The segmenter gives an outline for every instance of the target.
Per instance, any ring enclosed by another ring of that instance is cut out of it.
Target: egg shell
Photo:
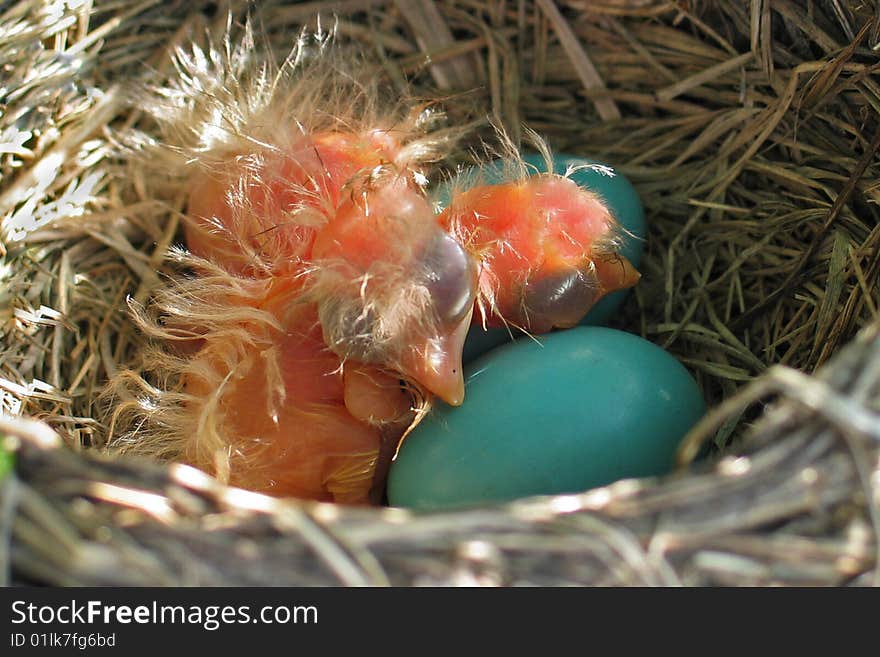
[[[576,169],[570,176],[581,187],[589,189],[600,196],[623,229],[621,253],[638,269],[642,258],[647,230],[645,213],[637,192],[628,179],[612,169],[614,175],[608,175],[607,166],[596,161],[565,154],[558,154],[553,157],[553,171],[563,176],[569,169]],[[464,349],[464,362],[468,363],[493,348],[511,341],[511,335],[506,329],[490,329],[486,331],[476,325],[469,333]],[[601,325],[608,322],[628,296],[630,290],[622,290],[607,295],[594,306],[582,321],[582,325]],[[480,175],[489,184],[504,181],[504,166],[502,161],[496,160],[479,168],[473,167],[459,174],[458,180],[466,184]],[[547,172],[547,167],[543,156],[537,153],[527,153],[522,156],[524,161],[539,172]],[[434,195],[435,202],[442,207],[449,203],[451,182],[438,188]],[[519,332],[513,332],[513,339],[520,337]]]
[[[700,389],[685,368],[663,349],[633,334],[603,327],[579,327],[542,336],[541,344],[524,339],[493,350],[467,367],[465,403],[457,409],[440,403],[405,440],[389,472],[388,495],[391,505],[425,509],[454,508],[539,494],[578,492],[626,478],[660,475],[671,470],[677,445],[706,410]]]

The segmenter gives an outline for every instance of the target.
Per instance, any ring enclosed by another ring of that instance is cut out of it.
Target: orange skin
[[[376,460],[383,437],[381,425],[408,419],[411,400],[401,389],[397,377],[374,367],[349,365],[342,371],[340,358],[325,347],[313,305],[294,313],[286,313],[298,293],[296,287],[282,284],[264,299],[255,300],[255,305],[284,319],[286,332],[250,328],[253,333],[261,332],[260,345],[277,350],[285,394],[274,415],[267,406],[270,394],[263,369],[265,365],[258,352],[230,377],[220,401],[220,412],[231,435],[245,437],[234,449],[230,477],[230,484],[275,495],[358,504],[368,502]],[[222,374],[226,366],[221,355],[232,346],[222,338],[209,341],[195,357]],[[212,392],[196,375],[187,380],[187,391],[200,398]],[[210,463],[199,463],[195,454],[187,454],[188,460],[210,470]]]
[[[275,277],[294,272],[311,254],[311,247],[318,230],[286,219],[284,214],[303,204],[314,214],[318,224],[333,218],[341,202],[345,185],[359,173],[392,161],[395,150],[399,148],[390,133],[376,132],[361,136],[331,132],[298,139],[286,153],[268,155],[260,165],[261,183],[249,182],[244,193],[249,206],[246,212],[235,213],[231,207],[241,203],[229,198],[230,193],[238,193],[233,181],[223,177],[200,176],[192,186],[188,203],[189,220],[185,226],[187,245],[193,253],[223,265],[230,273],[254,275],[254,262],[242,251],[240,243],[229,235],[218,232],[212,219],[216,218],[239,239],[245,237],[255,249],[273,260]],[[302,194],[302,188],[311,190],[311,195]],[[233,229],[230,225],[235,219],[240,223]],[[265,253],[268,244],[274,252]]]
[[[584,317],[594,303],[607,293],[635,285],[640,275],[626,259],[617,254],[606,254],[607,248],[597,246],[613,232],[616,222],[598,197],[584,190],[571,180],[560,176],[543,174],[504,184],[475,187],[456,196],[439,217],[441,224],[453,233],[481,263],[479,289],[489,306],[474,314],[474,322],[484,322],[486,326],[500,327],[510,323],[535,333],[574,326]],[[545,295],[548,280],[556,280],[575,274],[580,276],[581,286],[551,304],[529,299],[530,286],[539,295]]]
[[[229,171],[195,180],[190,192],[186,238],[190,251],[222,267],[240,281],[251,282],[255,293],[246,301],[272,318],[273,324],[241,322],[250,342],[222,332],[206,336],[188,371],[185,387],[195,400],[216,399],[218,422],[229,442],[229,483],[276,495],[355,504],[379,501],[387,458],[414,417],[411,397],[399,380],[408,380],[456,405],[462,402],[461,348],[473,308],[472,295],[466,313],[455,313],[449,324],[403,322],[399,348],[385,361],[358,362],[330,350],[319,312],[320,301],[307,297],[316,262],[340,267],[339,286],[322,292],[332,298],[358,295],[351,285],[376,262],[387,262],[420,276],[420,258],[435,245],[442,226],[479,262],[479,280],[474,272],[471,286],[495,302],[483,318],[491,325],[510,320],[537,333],[578,320],[603,293],[634,284],[639,275],[625,260],[605,261],[594,253],[595,241],[610,231],[614,222],[600,201],[565,178],[540,175],[526,181],[473,189],[458,196],[440,217],[434,217],[420,191],[401,175],[382,178],[379,167],[393,162],[400,149],[393,135],[376,131],[360,135],[330,132],[300,138],[257,161],[231,157]],[[535,311],[525,300],[535,296],[534,280],[580,271],[592,287]],[[184,458],[209,471],[222,469],[192,441]],[[376,281],[377,291],[394,285],[391,279]]]
[[[229,178],[201,176],[191,188],[185,232],[189,250],[243,279],[273,279],[268,291],[256,285],[252,305],[271,314],[282,329],[246,326],[260,347],[236,360],[234,373],[225,381],[218,409],[226,434],[237,437],[232,449],[229,479],[232,484],[277,495],[351,503],[368,503],[382,441],[397,442],[412,418],[412,397],[400,387],[400,375],[375,365],[346,361],[325,346],[315,305],[299,301],[309,278],[307,270],[313,258],[329,258],[343,252],[354,265],[364,265],[388,252],[388,244],[358,204],[356,194],[345,186],[359,175],[389,161],[396,146],[389,135],[377,132],[362,136],[325,132],[295,143],[288,154],[268,157],[261,167],[260,184],[250,183],[245,190],[245,212],[235,208],[241,204],[236,169]],[[223,379],[230,367],[229,354],[242,346],[227,336],[207,336],[186,379],[186,390],[199,400],[213,392],[213,381]],[[284,387],[283,399],[271,411],[263,352],[274,348]],[[314,227],[287,220],[284,213],[299,205],[315,218]],[[431,209],[420,194],[390,182],[395,198],[423,203],[426,213]],[[185,458],[204,469],[213,470],[213,464],[192,445]],[[208,380],[198,374],[200,366],[212,373]],[[264,271],[259,262],[272,262],[271,271]],[[314,194],[302,194],[302,188],[314,190]],[[228,232],[216,230],[219,222]]]

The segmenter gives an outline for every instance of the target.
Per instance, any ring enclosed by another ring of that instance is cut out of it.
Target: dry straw
[[[193,470],[93,455],[108,440],[108,410],[96,402],[106,380],[135,361],[143,342],[126,309],[127,296],[145,302],[168,264],[184,199],[179,189],[156,194],[157,183],[128,156],[133,134],[149,140],[150,122],[126,101],[128,87],[151,72],[169,71],[168,47],[224,31],[228,13],[243,20],[248,3],[21,1],[0,8],[0,412],[0,432],[17,452],[17,469],[0,484],[0,580],[58,584],[796,584],[880,584],[880,348],[877,337],[880,212],[880,87],[877,80],[880,9],[873,3],[797,0],[590,1],[360,0],[259,5],[264,45],[285,53],[301,26],[335,21],[340,34],[379,58],[391,84],[442,100],[452,123],[473,126],[475,140],[500,122],[516,137],[524,123],[542,134],[554,149],[604,160],[632,178],[647,208],[650,234],[635,302],[618,324],[666,347],[694,372],[715,409],[681,451],[684,460],[705,440],[728,448],[728,455],[661,481],[629,481],[583,494],[518,502],[513,505],[431,515],[283,502],[222,487]],[[453,159],[466,162],[468,143]]]

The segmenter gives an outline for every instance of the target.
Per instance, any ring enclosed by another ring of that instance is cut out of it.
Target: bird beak
[[[594,305],[608,293],[634,286],[640,278],[640,274],[625,257],[616,254],[612,257],[604,254],[592,259],[588,268],[580,269],[564,266],[554,270],[546,267],[523,288],[520,307],[527,310],[520,316],[510,313],[509,317],[522,321],[524,327],[534,333],[545,333],[555,328],[571,328],[579,324]]]
[[[612,258],[595,257],[594,263],[596,267],[596,277],[600,285],[601,296],[618,290],[630,288],[636,285],[642,276],[623,255],[616,255]]]
[[[460,406],[464,399],[464,382],[462,360],[462,354],[465,340],[470,327],[473,311],[472,307],[459,323],[449,332],[426,341],[421,349],[411,351],[402,366],[402,372],[448,404],[454,406]]]

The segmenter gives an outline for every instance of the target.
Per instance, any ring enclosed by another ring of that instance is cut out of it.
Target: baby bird
[[[122,447],[191,463],[234,485],[275,495],[356,504],[381,501],[385,471],[395,447],[435,396],[454,406],[464,401],[461,349],[472,321],[486,325],[511,324],[536,333],[574,325],[604,293],[634,284],[639,274],[613,251],[616,223],[599,200],[562,176],[545,175],[467,190],[455,196],[447,210],[437,216],[425,196],[423,166],[438,158],[450,140],[444,132],[431,130],[431,112],[381,109],[375,90],[329,54],[304,38],[278,70],[254,57],[253,37],[248,30],[239,46],[177,53],[179,83],[161,88],[154,113],[164,126],[172,172],[187,182],[188,200],[184,230],[188,251],[178,257],[193,272],[158,293],[151,313],[137,311],[142,327],[166,344],[147,353],[145,368],[158,373],[157,387],[138,379],[137,411],[148,421],[116,441]]]
[[[401,149],[390,132],[349,133],[329,131],[297,137],[282,149],[261,155],[234,158],[222,173],[197,176],[191,188],[185,234],[190,250],[248,286],[247,298],[232,298],[223,293],[212,299],[217,308],[227,307],[237,314],[241,303],[265,316],[264,321],[234,321],[234,331],[208,332],[184,374],[191,412],[222,417],[225,447],[231,448],[229,480],[236,485],[276,494],[353,503],[367,501],[383,440],[395,443],[412,419],[412,395],[399,383],[402,378],[456,406],[463,400],[461,353],[476,297],[476,265],[460,245],[442,230],[421,190],[394,162]],[[217,442],[200,440],[196,433],[183,455],[188,461],[207,469],[216,458]]]
[[[597,301],[610,292],[634,286],[641,277],[628,260],[618,253],[619,227],[604,203],[594,194],[565,177],[551,174],[540,174],[501,184],[478,186],[454,195],[449,205],[439,216],[441,224],[479,260],[478,307],[474,320],[486,327],[512,326],[538,335],[554,328],[570,328],[578,324]]]

